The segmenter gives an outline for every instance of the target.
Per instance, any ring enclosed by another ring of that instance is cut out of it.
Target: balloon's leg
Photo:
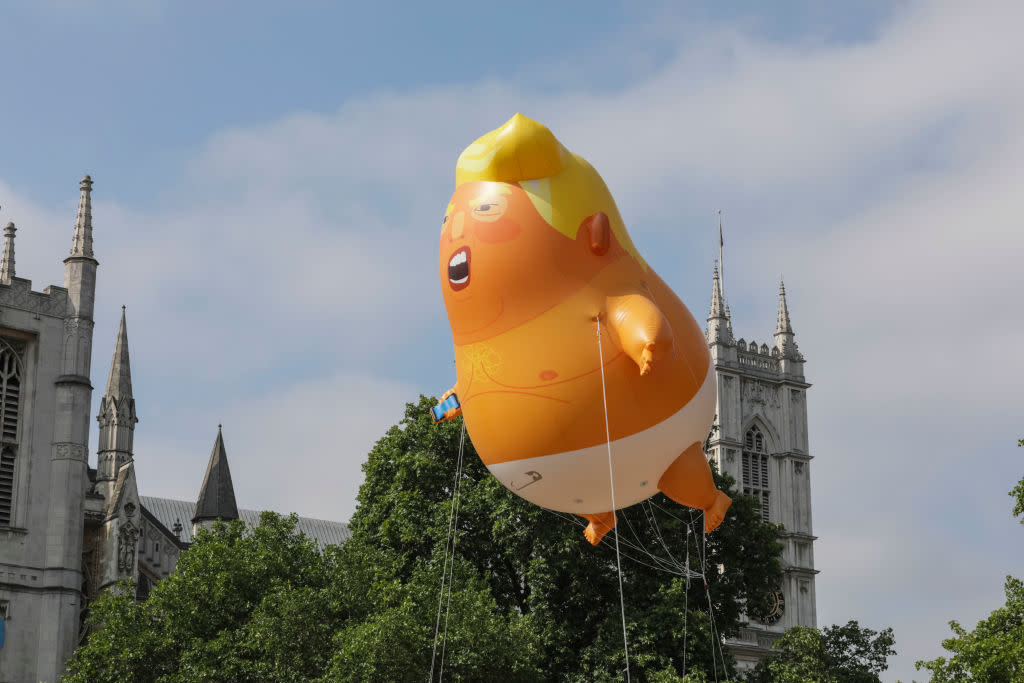
[[[594,514],[583,514],[581,516],[588,520],[589,524],[584,531],[584,535],[591,544],[596,546],[601,541],[605,534],[615,526],[615,514],[610,510],[609,512]]]
[[[658,488],[667,496],[680,504],[705,511],[705,532],[711,532],[720,525],[732,501],[727,495],[716,489],[710,467],[699,443],[695,443],[685,450],[669,467],[658,482]]]

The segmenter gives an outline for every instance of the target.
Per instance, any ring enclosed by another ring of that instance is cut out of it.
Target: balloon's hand
[[[673,338],[672,331],[667,319],[654,302],[645,293],[632,293],[607,298],[608,323],[622,349],[637,365],[642,376],[650,374],[657,362],[673,349]]]
[[[447,410],[439,421],[441,422],[451,420],[462,414],[462,408],[461,405],[454,407]],[[437,405],[444,403],[447,399],[455,394],[455,386],[444,393],[440,399]]]

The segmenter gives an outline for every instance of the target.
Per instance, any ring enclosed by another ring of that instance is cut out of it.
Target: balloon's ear
[[[607,215],[600,211],[584,219],[581,223],[580,227],[581,231],[586,229],[586,238],[588,241],[591,252],[598,256],[602,256],[607,253],[610,247],[611,231],[610,224]]]

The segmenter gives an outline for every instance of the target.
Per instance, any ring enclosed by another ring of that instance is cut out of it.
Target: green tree
[[[264,512],[260,525],[247,531],[241,521],[200,531],[193,546],[181,556],[174,575],[156,585],[146,602],[134,603],[130,584],[122,584],[118,590],[105,593],[92,607],[89,623],[92,633],[70,662],[65,681],[193,681],[306,680],[324,666],[333,633],[330,627],[341,607],[337,599],[327,600],[335,553],[320,554],[312,541],[294,532],[296,519]]]
[[[851,620],[845,625],[827,627],[821,630],[802,626],[793,627],[773,645],[774,653],[764,659],[745,680],[754,683],[803,683],[811,681],[818,683],[877,683],[881,672],[887,669],[887,658],[895,654],[893,631],[890,627],[880,632],[861,627],[857,621]]]
[[[916,668],[930,671],[932,683],[947,683],[971,681],[998,683],[1024,683],[1024,582],[1007,575],[1004,587],[1007,601],[1005,606],[995,610],[988,618],[981,620],[973,631],[968,632],[955,620],[948,623],[955,636],[942,642],[942,647],[952,653],[951,658],[939,657],[930,661],[917,661]]]
[[[432,630],[436,605],[433,576],[414,575],[407,583],[397,580],[398,560],[357,540],[319,552],[313,542],[295,531],[296,518],[264,513],[258,526],[247,530],[240,521],[200,531],[194,544],[181,557],[173,575],[155,586],[146,602],[136,603],[129,583],[103,595],[92,607],[89,623],[94,632],[71,660],[64,680],[69,683],[123,681],[181,683],[197,681],[215,682],[386,681],[422,680],[429,667]],[[537,640],[527,619],[500,613],[488,591],[463,566],[456,570],[460,588],[452,594],[448,643],[474,655],[449,658],[450,680],[531,680]]]
[[[737,494],[729,477],[716,476],[716,483],[735,499],[722,527],[704,538],[701,516],[657,494],[650,502],[621,511],[619,526],[630,664],[634,680],[672,680],[686,670],[731,676],[734,664],[713,635],[737,635],[745,603],[754,614],[764,610],[780,579],[778,528],[763,522],[754,499]],[[621,680],[625,662],[614,541],[611,533],[596,549],[584,540],[580,519],[541,509],[514,495],[489,475],[466,437],[459,493],[456,556],[487,583],[499,610],[528,616],[540,637],[538,660],[543,680],[584,681]],[[359,492],[359,506],[351,521],[353,538],[401,558],[396,574],[406,582],[418,573],[438,576],[443,559],[435,550],[445,545],[453,498],[462,425],[460,420],[434,425],[427,413],[434,400],[422,397],[418,404],[408,404],[405,417],[376,444],[364,466],[365,481]],[[681,570],[688,555],[691,568],[700,569],[703,554],[708,588],[701,579],[686,581]],[[712,603],[713,626],[708,614],[708,592]]]
[[[364,619],[352,622],[335,636],[335,649],[325,681],[361,683],[368,681],[421,683],[433,670],[434,680],[443,680],[466,681],[536,681],[541,679],[537,666],[539,641],[530,618],[500,611],[487,587],[464,562],[454,572],[454,581],[459,584],[445,604],[441,619],[446,626],[442,638],[434,640],[438,605],[437,573],[418,572],[405,584],[393,580],[381,586],[376,610]]]

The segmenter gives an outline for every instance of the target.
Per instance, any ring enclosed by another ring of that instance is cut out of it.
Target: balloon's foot
[[[723,521],[726,513],[732,502],[731,498],[721,491],[716,491],[716,495],[715,500],[710,508],[704,510],[705,527],[705,532],[709,533],[715,530]]]
[[[610,511],[605,513],[591,514],[581,515],[590,522],[584,531],[585,538],[593,545],[598,545],[603,538],[615,525],[615,513]]]

